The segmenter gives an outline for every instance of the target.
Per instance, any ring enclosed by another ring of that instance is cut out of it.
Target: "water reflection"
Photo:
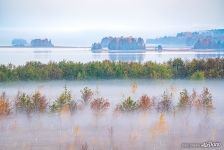
[[[196,54],[196,58],[201,59],[215,58],[224,58],[224,53],[220,52],[212,54]]]
[[[43,63],[47,63],[50,61],[59,62],[63,60],[78,62],[87,63],[93,61],[98,61],[109,60],[113,61],[132,62],[139,62],[143,63],[149,61],[160,63],[166,62],[172,59],[179,58],[190,61],[193,59],[197,59],[218,58],[224,58],[224,51],[201,52],[199,51],[196,52],[192,51],[164,51],[160,53],[153,51],[148,51],[144,53],[110,53],[106,52],[98,53],[92,53],[89,49],[77,48],[55,48],[57,49],[52,48],[40,49],[40,52],[33,52],[37,49],[27,48],[10,48],[4,49],[0,48],[0,64],[7,64],[11,63],[17,65],[22,65],[29,61],[39,61]]]
[[[130,62],[143,62],[144,58],[144,55],[146,54],[142,53],[131,53],[133,54],[129,53],[109,53],[109,60],[114,61]]]

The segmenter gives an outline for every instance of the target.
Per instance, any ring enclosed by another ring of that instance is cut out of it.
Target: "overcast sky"
[[[224,0],[0,0],[0,33],[0,40],[5,41],[10,38],[20,36],[24,38],[31,38],[32,36],[41,37],[45,36],[59,39],[66,36],[78,35],[83,38],[86,37],[82,34],[89,34],[89,37],[93,38],[97,36],[111,34],[119,36],[122,35],[137,35],[145,37],[153,37],[181,31],[201,30],[215,28],[224,28],[224,13],[223,8],[224,4]],[[74,39],[78,38],[78,36],[74,36]]]

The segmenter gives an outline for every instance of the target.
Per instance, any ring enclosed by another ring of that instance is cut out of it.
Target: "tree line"
[[[156,63],[151,61],[143,63],[131,62],[114,62],[106,60],[101,62],[97,61],[86,63],[78,63],[70,61],[52,62],[45,64],[38,62],[28,62],[24,65],[15,66],[11,64],[5,65],[0,65],[0,81],[35,80],[83,80],[106,79],[169,79],[224,79],[224,58],[208,59],[194,59],[190,61],[185,61],[179,58],[163,63]]]
[[[80,91],[81,93],[81,100],[75,100],[72,96],[71,91],[65,86],[64,90],[51,104],[43,94],[38,91],[33,92],[35,93],[29,94],[19,91],[14,101],[10,101],[4,92],[0,96],[0,117],[10,115],[14,109],[16,113],[25,113],[29,115],[32,113],[57,112],[56,113],[64,112],[75,113],[75,112],[89,108],[95,113],[101,113],[109,109],[110,105],[110,102],[107,98],[96,96],[95,95],[91,88],[86,87]],[[136,100],[131,97],[124,98],[114,107],[113,111],[117,113],[121,113],[147,111],[156,111],[162,113],[168,113],[178,111],[186,111],[194,109],[208,112],[214,108],[213,103],[213,98],[208,88],[204,88],[201,93],[197,93],[194,89],[192,93],[184,89],[179,93],[179,102],[174,106],[173,99],[173,93],[167,90],[159,97],[152,97],[145,94]]]

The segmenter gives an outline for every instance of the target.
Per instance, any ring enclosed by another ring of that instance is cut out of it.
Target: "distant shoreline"
[[[175,47],[173,48],[163,48],[162,52],[220,52],[224,52],[224,49],[201,49],[185,48],[177,48],[179,47],[175,48]],[[24,48],[43,49],[45,48],[50,49],[57,49],[64,48],[68,49],[77,48],[89,48],[91,51],[91,47],[85,46],[62,46],[46,47],[33,47],[29,46],[23,47],[5,46],[0,46],[0,50],[2,48],[14,48],[16,49]],[[149,46],[151,47],[146,47],[146,49],[144,50],[114,50],[114,51],[102,49],[102,52],[96,52],[98,53],[102,53],[106,52],[111,53],[119,53],[126,52],[131,53],[142,52],[142,53],[146,52],[150,52],[154,51],[157,52],[155,49],[156,48]],[[162,53],[160,52],[158,52],[158,53]]]
[[[90,48],[92,47],[84,46],[60,46],[46,47],[37,47],[27,46],[21,47],[7,46],[0,46],[0,48]]]

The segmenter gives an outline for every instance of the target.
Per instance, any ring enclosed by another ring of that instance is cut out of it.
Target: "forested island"
[[[38,62],[27,62],[25,65],[15,66],[11,64],[7,65],[0,65],[0,81],[6,81],[29,80],[67,80],[106,79],[130,79],[134,78],[143,79],[224,79],[224,58],[208,59],[187,61],[177,58],[178,59],[171,60],[165,63],[156,63],[151,61],[144,63],[140,63],[130,62],[132,63],[124,62],[116,62],[106,61],[98,62],[100,61],[85,63],[75,63],[71,61],[51,62],[45,64]]]
[[[144,50],[145,48],[145,43],[143,39],[144,38],[138,37],[140,38],[126,37],[104,37],[101,41],[100,43],[93,43],[91,49],[92,51],[97,50],[101,50],[99,49],[105,48],[111,50]]]
[[[52,40],[44,39],[35,39],[31,41],[31,47],[53,47],[54,46],[51,41]]]
[[[46,38],[47,39],[34,39],[30,41],[32,42],[28,43],[25,39],[13,39],[12,42],[12,46],[15,47],[54,47],[54,46],[51,41],[52,40],[50,40]]]
[[[177,33],[177,35],[175,36],[165,36],[160,38],[152,39],[147,39],[146,43],[147,42],[149,44],[153,44],[170,45],[187,46],[191,47],[195,49],[224,49],[224,29],[216,29],[214,30],[209,30],[198,32],[185,32]]]

